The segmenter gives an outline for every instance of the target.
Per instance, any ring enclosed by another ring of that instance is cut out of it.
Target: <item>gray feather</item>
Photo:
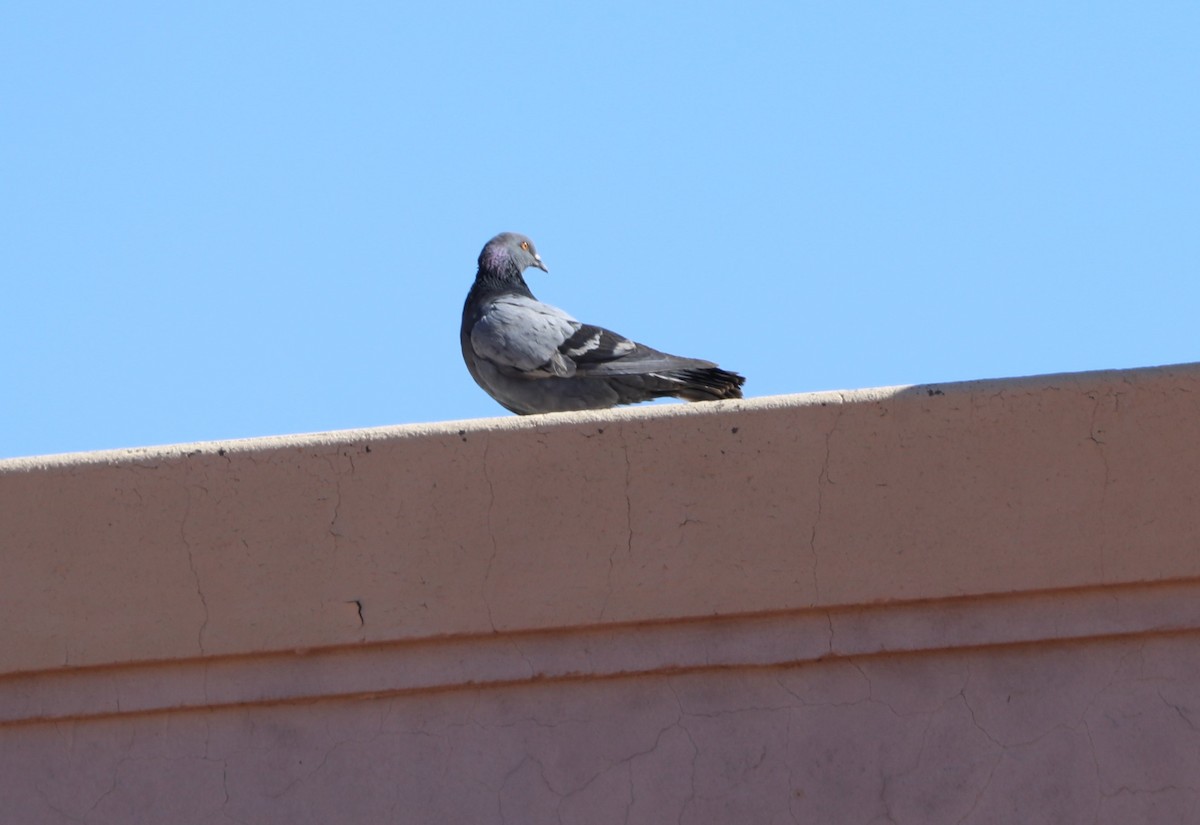
[[[547,370],[563,343],[582,325],[563,311],[522,295],[502,295],[482,305],[479,318],[470,331],[471,344],[477,357],[488,359],[499,367],[530,373]],[[550,369],[550,373],[557,374],[557,370]]]

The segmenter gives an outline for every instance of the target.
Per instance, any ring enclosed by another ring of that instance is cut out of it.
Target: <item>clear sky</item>
[[[0,6],[0,262],[4,280],[0,367],[0,457],[507,415],[469,379],[457,343],[461,308],[482,243],[503,229],[531,235],[552,272],[529,274],[537,297],[665,351],[710,359],[746,375],[748,396],[1200,361],[1200,3],[1015,2],[991,3],[85,3],[7,2]]]

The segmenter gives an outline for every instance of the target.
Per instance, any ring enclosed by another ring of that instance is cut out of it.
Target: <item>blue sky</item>
[[[538,297],[663,350],[715,360],[748,376],[748,396],[1197,361],[1200,236],[1200,5],[1192,3],[510,3],[8,3],[0,7],[0,252],[6,309],[0,331],[0,457],[505,415],[468,377],[458,347],[460,311],[483,242],[503,229],[532,235],[552,271],[529,279]]]

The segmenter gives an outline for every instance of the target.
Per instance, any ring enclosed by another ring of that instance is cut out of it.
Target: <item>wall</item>
[[[1200,365],[366,430],[0,462],[0,806],[14,821],[43,822],[1055,822],[1200,822]]]

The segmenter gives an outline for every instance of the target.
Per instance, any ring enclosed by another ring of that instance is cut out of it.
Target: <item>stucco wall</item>
[[[28,822],[1146,822],[1200,822],[1200,366],[1186,366],[382,429],[0,462],[0,809]]]

